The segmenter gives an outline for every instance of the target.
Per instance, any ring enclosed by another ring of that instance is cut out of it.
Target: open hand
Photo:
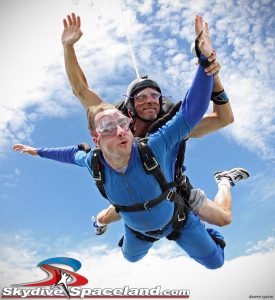
[[[14,144],[12,148],[15,152],[16,151],[23,153],[27,153],[34,156],[38,155],[37,150],[37,149],[26,145],[20,144],[15,144],[15,146]]]
[[[200,35],[198,43],[198,46],[201,52],[204,56],[208,58],[211,54],[213,51],[212,46],[212,42],[209,35],[208,23],[206,21],[203,25],[203,20],[202,16],[198,16],[198,14],[195,18],[195,30],[197,38]],[[202,35],[201,33],[202,31]]]
[[[63,31],[61,39],[64,46],[68,45],[72,45],[76,43],[79,40],[83,33],[82,32],[80,29],[81,23],[80,17],[75,15],[73,12],[70,17],[70,15],[67,15],[67,19],[63,19],[64,31]]]

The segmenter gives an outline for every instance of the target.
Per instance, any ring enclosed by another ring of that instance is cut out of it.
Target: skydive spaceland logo
[[[87,284],[88,280],[84,277],[76,273],[81,267],[81,263],[77,260],[72,258],[62,257],[54,257],[40,262],[37,266],[46,272],[48,276],[44,279],[40,281],[28,283],[12,285],[12,288],[4,288],[2,292],[2,298],[25,298],[37,296],[40,297],[49,297],[58,296],[70,298],[69,286],[81,286]],[[71,267],[75,272],[66,269],[53,266],[54,265],[65,265]],[[40,288],[43,287],[50,286],[50,289],[46,288]],[[22,288],[17,287],[28,287],[28,289]]]
[[[88,283],[88,280],[84,277],[76,273],[81,267],[81,263],[76,259],[64,257],[58,257],[45,260],[39,263],[37,266],[47,273],[48,277],[40,281],[14,285],[11,287],[5,287],[2,291],[1,298],[49,298],[53,297],[60,298],[96,298],[107,297],[120,298],[125,297],[138,298],[142,297],[167,298],[189,298],[190,294],[190,290],[161,290],[161,286],[157,286],[154,288],[131,288],[127,285],[122,288],[81,288],[78,286],[82,286]],[[55,265],[63,265],[71,267],[74,271],[58,267]]]

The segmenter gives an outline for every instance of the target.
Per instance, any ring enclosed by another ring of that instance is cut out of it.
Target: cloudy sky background
[[[45,258],[57,256],[71,256],[80,260],[83,266],[80,272],[89,279],[91,287],[105,287],[140,286],[190,289],[192,299],[245,299],[252,295],[275,295],[274,285],[271,279],[275,277],[275,253],[274,116],[274,33],[274,2],[266,0],[258,1],[155,1],[81,0],[64,1],[0,0],[1,56],[0,80],[1,84],[0,103],[0,163],[1,287],[41,278],[41,271],[34,266]],[[186,160],[188,174],[194,186],[204,189],[211,199],[217,190],[212,174],[217,170],[241,166],[247,168],[251,174],[249,180],[240,183],[233,190],[233,224],[221,229],[227,241],[225,266],[220,270],[208,271],[191,260],[166,240],[162,242],[141,262],[133,265],[124,261],[116,244],[122,233],[122,225],[116,222],[103,237],[94,237],[89,218],[107,205],[94,187],[88,174],[79,168],[14,153],[10,150],[12,143],[20,142],[36,146],[64,146],[90,140],[87,129],[84,110],[72,94],[64,69],[62,46],[60,40],[63,28],[62,20],[68,13],[75,12],[81,16],[83,36],[76,46],[78,58],[91,86],[107,101],[113,102],[122,99],[128,84],[136,77],[125,34],[125,28],[122,21],[120,4],[122,8],[127,29],[134,47],[139,73],[148,74],[159,82],[164,94],[171,96],[176,101],[182,98],[190,85],[196,67],[190,52],[190,45],[194,38],[194,16],[201,13],[209,23],[210,31],[222,67],[220,75],[233,107],[235,122],[231,126],[209,136],[189,142]],[[172,276],[163,277],[161,268]],[[176,272],[177,277],[175,281],[171,279]]]

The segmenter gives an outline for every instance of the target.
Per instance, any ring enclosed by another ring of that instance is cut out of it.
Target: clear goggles
[[[136,95],[137,96],[130,97],[133,99],[138,103],[141,104],[146,102],[149,98],[154,100],[154,101],[158,102],[160,97],[162,96],[162,94],[156,91],[152,91],[150,92],[141,92]]]
[[[125,131],[128,131],[133,120],[119,113],[115,114],[109,115],[104,116],[98,120],[96,128],[94,132],[91,132],[94,134],[100,136],[113,136],[117,134],[117,130],[118,126]]]

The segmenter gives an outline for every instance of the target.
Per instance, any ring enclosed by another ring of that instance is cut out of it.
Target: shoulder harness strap
[[[150,174],[154,175],[160,186],[163,192],[167,191],[170,188],[176,186],[172,183],[168,184],[156,158],[154,156],[152,152],[147,143],[148,142],[148,138],[145,138],[147,137],[137,140],[137,145],[139,153],[144,170],[146,174]]]
[[[95,148],[91,151],[93,152],[91,158],[90,164],[91,166],[93,179],[95,180],[95,183],[101,194],[104,198],[108,199],[108,198],[105,191],[104,184],[104,169],[100,161],[100,154],[101,150],[99,148]]]
[[[175,176],[176,178],[180,178],[181,175],[182,177],[183,170],[183,166],[185,155],[186,147],[186,143],[187,139],[185,139],[181,141],[177,154],[177,155],[175,163]]]

